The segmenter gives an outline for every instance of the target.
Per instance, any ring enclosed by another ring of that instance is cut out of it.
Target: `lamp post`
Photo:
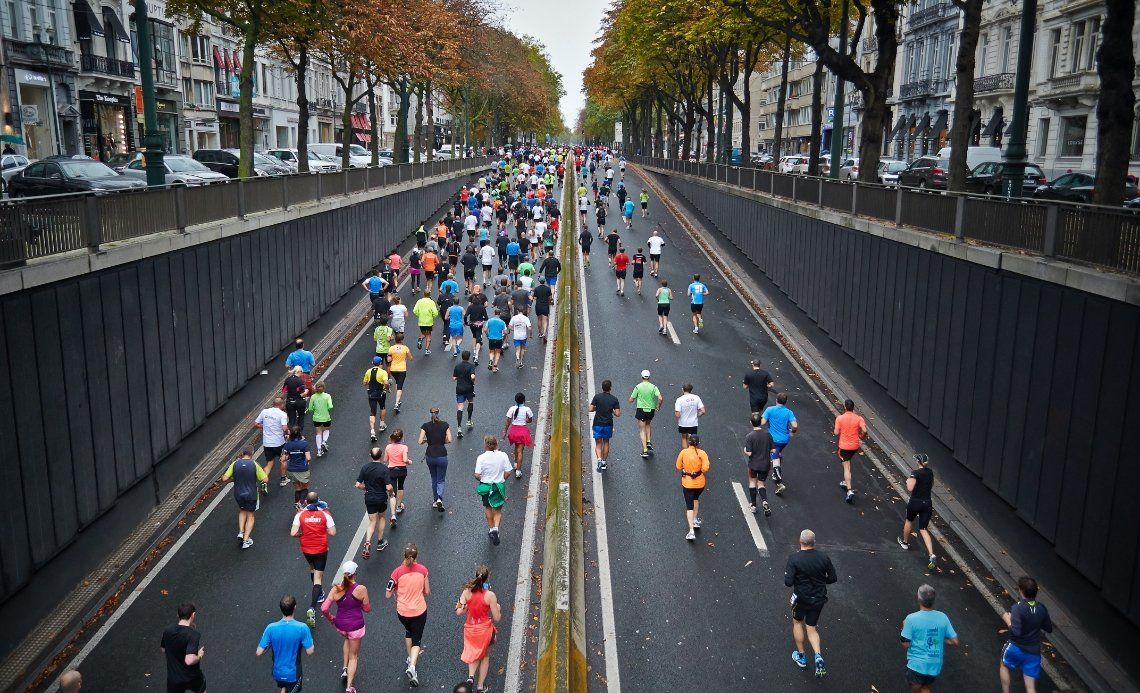
[[[844,80],[836,73],[836,88],[833,111],[831,139],[831,160],[830,177],[838,178],[842,161],[844,134]],[[839,42],[839,52],[841,56],[847,56],[849,13],[848,0],[842,0]]]
[[[145,0],[134,0],[135,20],[144,111],[144,134],[143,144],[146,149],[144,157],[148,186],[165,186],[164,146],[163,139],[158,130],[154,83],[154,66],[152,40],[148,17],[148,11]]]
[[[1013,112],[1011,126],[1012,132],[1009,143],[1003,156],[1006,172],[1003,178],[1003,196],[1008,197],[1020,197],[1023,192],[1024,173],[1027,161],[1026,137],[1028,114],[1028,95],[1037,4],[1037,0],[1023,0],[1017,63],[1014,88]]]

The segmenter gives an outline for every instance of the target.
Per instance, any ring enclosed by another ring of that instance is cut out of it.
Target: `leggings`
[[[435,500],[442,500],[444,495],[445,479],[447,471],[448,459],[446,456],[438,457],[429,457],[425,458],[430,475],[433,494]]]

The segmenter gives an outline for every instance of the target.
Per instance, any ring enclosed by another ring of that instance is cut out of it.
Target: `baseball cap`
[[[341,574],[346,575],[354,575],[357,573],[358,567],[357,563],[351,560],[344,563],[341,568]]]
[[[644,378],[649,378],[651,374],[650,375],[650,370],[646,369],[641,372],[641,377]]]
[[[376,355],[373,359],[373,365],[380,365],[384,362],[383,361],[382,357]]]

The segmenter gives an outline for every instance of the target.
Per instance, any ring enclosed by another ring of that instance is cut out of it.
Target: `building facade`
[[[961,19],[961,12],[948,0],[919,0],[903,6],[902,33],[894,78],[895,94],[890,101],[896,119],[890,135],[892,153],[896,158],[907,160],[935,152],[948,143],[958,39]]]

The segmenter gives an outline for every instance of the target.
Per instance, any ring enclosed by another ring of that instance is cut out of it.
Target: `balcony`
[[[861,43],[862,51],[865,53],[876,53],[878,49],[878,40],[877,36],[870,36],[862,39]]]
[[[74,52],[58,46],[40,43],[29,43],[10,39],[6,41],[8,48],[9,60],[37,64],[49,67],[64,69],[74,69]]]
[[[80,54],[80,72],[91,73],[131,79],[135,78],[135,67],[133,62],[120,60],[89,54]]]
[[[915,12],[910,16],[907,26],[909,31],[931,23],[949,15],[953,6],[948,2],[943,2]]]
[[[943,92],[948,90],[951,80],[943,79],[933,79],[927,78],[903,84],[899,91],[899,99],[904,100],[926,98]]]
[[[1038,83],[1034,105],[1043,105],[1053,109],[1078,106],[1092,107],[1096,105],[1100,87],[1099,78],[1094,70],[1057,76]]]
[[[974,93],[979,94],[1003,91],[1010,91],[1014,90],[1015,73],[1000,73],[976,78],[974,82]]]

